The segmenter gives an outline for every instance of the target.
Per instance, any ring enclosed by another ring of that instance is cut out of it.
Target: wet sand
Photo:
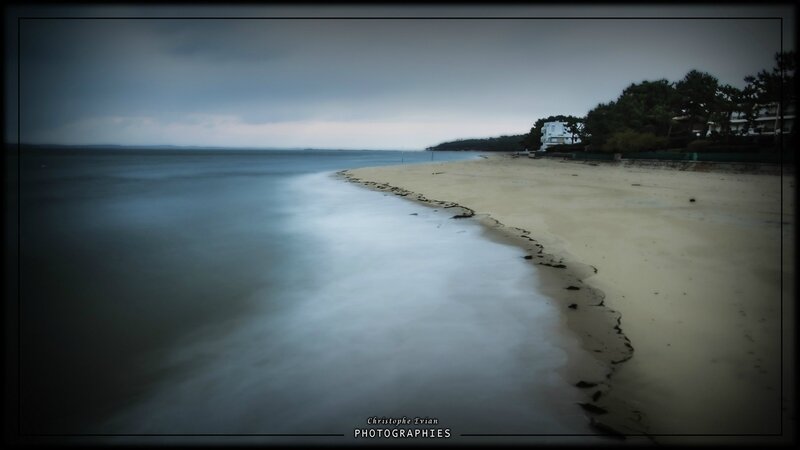
[[[530,263],[537,265],[546,293],[562,304],[566,324],[581,340],[584,348],[608,367],[604,374],[573,364],[563,374],[586,393],[585,412],[597,431],[645,434],[662,443],[783,442],[794,429],[794,366],[794,175],[675,170],[657,167],[630,166],[624,163],[596,164],[494,155],[484,160],[358,169],[342,173],[349,180],[442,208],[454,208],[454,217],[473,217],[485,223],[492,233],[527,249]]]

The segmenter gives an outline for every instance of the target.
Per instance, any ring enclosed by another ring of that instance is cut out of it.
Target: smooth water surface
[[[434,417],[457,438],[460,433],[587,433],[586,421],[574,405],[580,394],[555,372],[566,362],[565,348],[576,348],[575,339],[562,333],[557,309],[536,291],[535,270],[522,259],[523,251],[485,239],[481,227],[470,220],[451,219],[452,211],[429,208],[391,195],[370,191],[335,178],[331,171],[346,168],[425,161],[431,153],[302,151],[37,151],[23,156],[21,202],[22,409],[24,430],[34,433],[203,434],[345,434],[347,440],[372,417]],[[475,155],[436,153],[436,160],[471,157]]]

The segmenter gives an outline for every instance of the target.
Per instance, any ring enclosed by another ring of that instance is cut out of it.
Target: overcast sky
[[[451,139],[525,133],[539,117],[558,114],[583,115],[599,103],[614,100],[629,83],[664,78],[675,82],[692,69],[709,72],[722,82],[743,87],[743,77],[771,67],[781,44],[780,21],[766,18],[732,19],[728,17],[784,17],[784,50],[793,48],[794,26],[790,7],[611,7],[417,8],[283,8],[187,8],[47,8],[12,11],[23,16],[162,17],[374,16],[480,17],[484,19],[367,19],[267,20],[213,19],[22,19],[19,56],[16,50],[16,21],[13,14],[6,20],[7,137],[17,141],[17,68],[21,72],[20,95],[21,138],[22,142],[71,144],[194,145],[245,147],[420,149]],[[603,16],[725,17],[721,19],[610,19]],[[485,19],[493,16],[540,18],[536,19]]]

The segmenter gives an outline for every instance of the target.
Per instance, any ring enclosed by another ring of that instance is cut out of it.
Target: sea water
[[[449,439],[485,442],[463,434],[576,434],[591,433],[576,405],[582,394],[559,375],[569,348],[578,348],[574,338],[563,332],[556,306],[538,293],[535,268],[524,260],[522,250],[487,239],[481,226],[470,219],[453,219],[454,211],[434,208],[344,182],[332,173],[338,169],[474,157],[464,153],[320,151],[41,149],[22,154],[20,169],[20,349],[22,431],[35,434],[204,435],[256,435],[257,442],[349,443],[358,433],[397,427],[374,422],[386,419],[431,419],[424,424],[396,428],[446,430]]]

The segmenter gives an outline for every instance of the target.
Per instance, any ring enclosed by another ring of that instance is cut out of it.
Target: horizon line
[[[275,147],[243,146],[227,146],[193,145],[159,144],[70,144],[44,143],[6,142],[5,146],[36,147],[63,147],[86,148],[90,147],[95,148],[148,148],[155,149],[159,148],[194,149],[243,150],[278,150],[301,151],[316,150],[333,151],[428,151],[427,148],[409,149],[373,148],[335,148],[305,147]]]

